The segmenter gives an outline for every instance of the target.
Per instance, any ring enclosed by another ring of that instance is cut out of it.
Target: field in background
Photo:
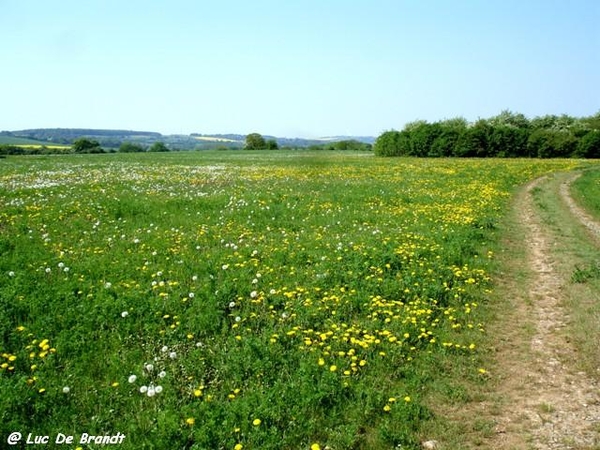
[[[430,392],[457,382],[486,383],[480,344],[485,341],[485,303],[492,285],[490,275],[494,262],[495,228],[515,187],[546,172],[573,169],[580,160],[525,160],[379,159],[369,155],[301,152],[190,153],[7,158],[0,166],[0,387],[1,440],[14,431],[42,434],[126,434],[122,448],[302,448],[419,448],[424,422],[440,420],[427,402]],[[444,385],[445,372],[462,377]]]

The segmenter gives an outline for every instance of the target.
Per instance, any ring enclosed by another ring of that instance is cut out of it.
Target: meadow
[[[238,151],[20,157],[10,157],[0,161],[0,438],[3,444],[12,431],[42,436],[75,435],[75,442],[62,448],[93,449],[101,445],[78,443],[80,435],[126,435],[119,449],[336,449],[420,448],[425,423],[437,420],[430,393],[450,397],[458,395],[439,381],[450,373],[472,383],[487,383],[485,307],[492,289],[498,225],[517,186],[543,174],[572,169],[585,163],[579,160],[383,159],[366,153]]]

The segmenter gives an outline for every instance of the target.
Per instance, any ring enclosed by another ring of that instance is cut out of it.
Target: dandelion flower
[[[195,424],[195,419],[191,417],[186,419],[186,424],[191,426]]]
[[[310,450],[321,450],[321,448],[319,444],[317,443],[313,443],[310,448]]]
[[[243,445],[239,443],[235,445],[234,450],[241,450],[243,449]]]
[[[411,397],[409,396],[405,396],[404,399],[404,401],[408,403],[409,402],[411,402]]]
[[[252,423],[254,427],[255,426],[259,426],[261,424],[261,420],[257,418],[255,419],[254,419]]]
[[[330,371],[333,372],[337,371],[337,366],[335,365],[331,365],[329,368]]]
[[[384,411],[387,412],[391,411],[391,406],[388,404],[386,404],[383,408]]]

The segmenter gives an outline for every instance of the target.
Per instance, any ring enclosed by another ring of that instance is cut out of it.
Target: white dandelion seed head
[[[163,387],[161,385],[157,385],[154,389],[157,394],[159,394],[163,391]]]
[[[231,309],[235,308],[236,304],[234,301],[231,301],[229,304],[229,308]]]
[[[160,372],[159,371],[158,376],[160,378],[164,378],[166,376],[166,372],[164,370]]]
[[[65,264],[63,262],[59,262],[58,265],[58,267],[62,269],[63,267],[64,269]]]
[[[199,348],[203,347],[203,343],[202,342],[198,342],[195,344],[197,348]]]
[[[108,282],[105,282],[104,286],[106,289],[110,289],[112,287],[112,283]]]
[[[67,273],[70,271],[70,268],[68,267],[64,267],[63,270],[66,274]]]
[[[196,296],[195,295],[193,292],[190,292],[188,295],[189,298],[192,299]]]
[[[258,296],[258,292],[257,291],[253,291],[250,293],[250,297],[252,298],[256,298]]]
[[[222,264],[222,270],[226,270],[230,267],[229,266],[228,264],[224,264],[223,266]]]
[[[198,277],[199,276],[196,275],[192,276],[192,281],[197,281]]]
[[[255,277],[252,281],[252,284],[257,284],[258,283],[258,279],[256,278]]]
[[[146,394],[149,397],[153,397],[156,393],[156,391],[154,387],[151,386],[147,389]]]
[[[51,268],[47,267],[46,269],[45,267],[45,272],[47,273],[51,273]]]
[[[71,393],[70,392],[70,388],[69,386],[65,386],[62,388],[62,392],[65,394]]]
[[[121,316],[122,318],[126,318],[129,314],[128,311],[123,311],[122,313],[121,311]]]
[[[145,386],[141,386],[139,390],[142,394],[146,393],[148,391],[148,387],[144,385]]]
[[[166,352],[168,351],[168,347],[166,345],[161,348],[161,352],[165,353]]]
[[[144,367],[146,371],[151,372],[153,371],[154,367],[154,365],[152,364],[146,364]]]
[[[15,276],[15,272],[14,271],[10,271],[9,273],[8,271],[8,275],[9,277],[13,277]]]
[[[128,377],[128,381],[129,383],[133,383],[137,380],[137,376],[134,374],[133,374]]]
[[[272,295],[276,294],[276,290],[275,289],[271,289],[270,292],[271,296]]]
[[[174,351],[169,353],[169,358],[174,359],[177,357],[176,351],[175,353]]]

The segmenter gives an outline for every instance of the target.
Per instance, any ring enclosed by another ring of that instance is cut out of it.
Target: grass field
[[[127,436],[119,448],[268,449],[418,448],[430,423],[449,419],[437,416],[429,400],[456,402],[468,394],[449,388],[454,383],[485,384],[486,302],[493,287],[497,225],[516,186],[542,174],[571,169],[583,163],[575,160],[522,160],[380,159],[364,154],[293,152],[192,152],[188,153],[6,158],[0,168],[0,440],[15,431],[55,437],[58,432],[77,437],[71,448],[100,448],[76,442],[82,434]]]
[[[0,145],[5,145],[28,146],[41,146],[46,143],[40,141],[24,138],[19,137],[9,136],[0,135]]]

